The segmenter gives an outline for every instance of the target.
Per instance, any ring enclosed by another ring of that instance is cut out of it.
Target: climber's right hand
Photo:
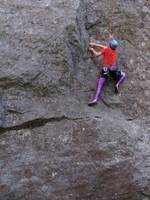
[[[93,52],[94,49],[91,47],[89,47],[89,51]]]

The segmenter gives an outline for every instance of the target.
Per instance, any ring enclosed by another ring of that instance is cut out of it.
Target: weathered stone
[[[150,30],[149,21],[149,2],[145,0],[117,0],[115,7],[113,19],[113,28],[114,34],[120,41],[118,64],[126,74],[126,81],[122,88],[121,95],[115,96],[113,89],[113,82],[107,83],[102,94],[102,98],[94,108],[87,107],[87,103],[93,94],[95,89],[96,80],[99,75],[98,69],[101,59],[91,59],[88,50],[88,44],[91,37],[100,40],[103,44],[107,43],[109,17],[112,11],[112,1],[84,0],[59,0],[55,1],[49,0],[36,1],[32,0],[13,1],[1,0],[0,5],[0,108],[0,144],[1,148],[0,157],[0,200],[75,200],[144,200],[150,199],[150,119],[149,115],[150,109],[149,102],[150,94],[149,47]]]

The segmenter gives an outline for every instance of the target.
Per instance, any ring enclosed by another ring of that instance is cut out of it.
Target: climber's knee
[[[124,80],[126,76],[124,72],[121,71],[121,76]]]
[[[121,86],[119,85],[124,82],[125,78],[125,73],[121,71],[120,74],[118,81],[116,85],[117,87]]]

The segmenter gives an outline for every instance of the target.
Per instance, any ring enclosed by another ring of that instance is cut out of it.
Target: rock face
[[[116,0],[113,19],[113,29],[115,37],[120,41],[118,64],[126,74],[126,81],[122,88],[121,94],[117,96],[113,93],[113,82],[107,83],[102,95],[102,99],[96,107],[90,108],[86,105],[94,93],[97,76],[98,78],[100,59],[92,60],[87,50],[90,38],[98,39],[105,45],[107,41],[109,19],[114,1],[82,0],[43,0],[39,1],[29,0],[15,1],[1,0],[0,5],[0,124],[0,200],[79,200],[150,200],[150,119],[149,115],[150,111],[149,101],[150,97],[150,75],[149,64],[150,48],[149,44],[150,34],[150,3],[146,0]]]

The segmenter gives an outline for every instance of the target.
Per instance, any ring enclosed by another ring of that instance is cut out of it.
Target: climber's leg
[[[119,79],[116,85],[115,86],[115,92],[118,93],[119,91],[119,86],[124,82],[125,78],[125,73],[121,71],[119,77]]]
[[[93,99],[93,100],[87,105],[92,106],[96,104],[101,93],[103,87],[106,80],[106,78],[104,77],[100,77],[98,81],[95,95]]]

